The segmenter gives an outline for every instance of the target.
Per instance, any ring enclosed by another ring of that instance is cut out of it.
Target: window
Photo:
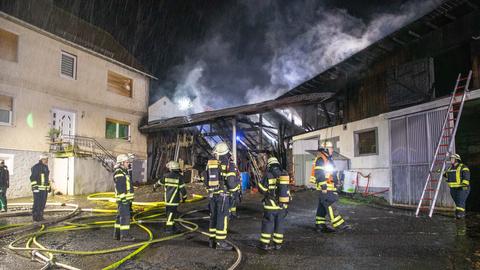
[[[18,35],[12,33],[2,29],[0,29],[0,58],[8,61],[17,62],[18,52],[17,53],[18,47]]]
[[[13,104],[13,98],[9,96],[1,95],[0,93],[0,125],[10,125],[12,124]]]
[[[62,51],[61,54],[61,59],[60,72],[63,77],[66,77],[72,79],[76,79],[76,67],[77,57],[74,55]]]
[[[106,138],[109,139],[117,139],[130,140],[130,123],[125,122],[111,119],[107,119],[106,121],[105,134]]]
[[[373,155],[377,155],[378,153],[378,132],[377,128],[371,128],[373,129],[360,130],[362,131],[357,131],[354,133],[355,151],[355,156]]]
[[[107,86],[108,90],[127,97],[132,97],[133,80],[129,78],[111,71],[108,71]]]

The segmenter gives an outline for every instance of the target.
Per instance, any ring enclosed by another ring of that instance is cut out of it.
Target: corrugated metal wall
[[[434,151],[439,138],[446,110],[441,109],[398,118],[390,120],[392,171],[392,197],[393,203],[399,204],[416,205],[420,198]],[[437,203],[438,206],[453,206],[446,183],[442,183],[442,185]]]

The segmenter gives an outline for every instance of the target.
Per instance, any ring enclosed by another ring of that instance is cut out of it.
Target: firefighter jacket
[[[185,200],[187,198],[187,194],[184,181],[184,178],[177,169],[164,175],[156,184],[164,186],[164,200],[166,206],[178,206],[181,200]]]
[[[237,174],[237,169],[235,163],[226,155],[220,156],[220,160],[221,174],[225,180],[228,184],[228,193],[232,194],[233,193],[240,191],[241,186],[240,185],[240,179]]]
[[[276,210],[283,209],[287,208],[290,201],[290,196],[289,185],[290,180],[288,174],[280,168],[279,164],[271,164],[273,165],[268,165],[267,170],[265,175],[258,184],[260,190],[264,197],[263,201],[265,209],[270,210]]]
[[[312,175],[309,182],[316,184],[316,190],[325,190],[335,192],[337,191],[336,186],[338,183],[338,179],[336,173],[336,169],[332,157],[322,150],[319,155],[314,161],[312,171]]]
[[[115,192],[115,198],[117,203],[121,202],[123,203],[132,202],[134,198],[134,190],[133,185],[131,185],[130,177],[127,170],[120,167],[115,170],[114,174]]]
[[[3,166],[1,167],[0,168],[0,189],[5,189],[9,188],[9,172],[7,166]]]
[[[31,174],[30,178],[31,186],[32,190],[40,190],[45,191],[49,190],[50,186],[49,181],[49,170],[48,166],[39,161],[38,163],[34,165],[31,169]]]
[[[448,168],[444,174],[444,177],[446,177],[446,181],[449,187],[452,188],[469,187],[470,183],[470,172],[469,168],[465,165],[461,163],[460,163],[455,166],[450,166],[452,167]]]
[[[227,167],[225,164],[225,170],[222,170],[222,165],[220,161],[215,159],[216,160],[209,160],[207,164],[206,172],[204,178],[204,184],[206,188],[210,195],[219,194],[227,194],[231,190],[235,190],[235,178],[231,176],[227,177]]]

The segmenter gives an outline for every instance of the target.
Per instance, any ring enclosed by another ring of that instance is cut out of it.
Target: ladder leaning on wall
[[[446,169],[448,161],[448,155],[451,151],[454,145],[454,139],[460,120],[466,96],[469,90],[469,86],[471,79],[472,71],[470,71],[467,76],[463,77],[459,74],[452,94],[442,127],[441,132],[429,170],[422,194],[416,210],[416,216],[418,217],[421,212],[428,212],[428,216],[432,217],[440,188],[441,187],[442,177]]]

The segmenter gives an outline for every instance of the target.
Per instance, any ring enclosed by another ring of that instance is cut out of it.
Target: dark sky
[[[146,66],[159,80],[151,89],[151,102],[166,94],[177,102],[187,97],[192,103],[194,112],[203,111],[206,107],[217,108],[254,102],[274,98],[355,52],[431,10],[441,0],[387,0],[351,1],[345,0],[243,0],[239,1],[183,0],[174,1],[76,0],[53,0],[54,4],[109,32]]]

